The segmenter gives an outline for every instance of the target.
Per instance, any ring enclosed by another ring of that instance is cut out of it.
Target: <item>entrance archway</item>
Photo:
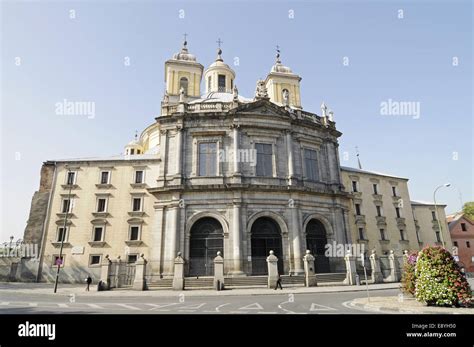
[[[252,270],[252,275],[268,275],[268,269],[266,259],[269,255],[269,251],[273,249],[275,256],[278,256],[278,270],[280,274],[283,274],[283,259],[281,230],[278,225],[273,219],[266,217],[260,217],[252,224],[251,233],[251,248]]]
[[[307,248],[315,258],[316,273],[330,273],[329,259],[325,255],[325,248],[327,241],[326,230],[322,222],[316,219],[312,219],[306,226],[306,240]]]
[[[214,276],[214,263],[213,261],[216,256],[218,251],[221,251],[223,257],[224,255],[223,250],[224,246],[223,237],[223,228],[219,221],[210,217],[205,217],[198,220],[192,227],[190,233],[189,276]]]

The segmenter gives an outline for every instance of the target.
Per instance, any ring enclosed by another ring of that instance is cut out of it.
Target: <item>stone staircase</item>
[[[225,288],[266,288],[268,281],[267,276],[237,276],[235,277],[225,277]],[[196,289],[213,289],[213,277],[185,277],[185,289],[189,290]],[[347,274],[343,273],[325,273],[323,274],[316,274],[318,284],[339,285],[343,282]],[[283,287],[295,287],[304,286],[304,276],[300,275],[296,276],[283,275],[281,278]],[[149,290],[171,289],[173,280],[171,278],[167,279],[161,279],[148,284]]]

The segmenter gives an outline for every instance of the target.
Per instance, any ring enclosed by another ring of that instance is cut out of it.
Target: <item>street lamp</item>
[[[443,187],[449,187],[452,185],[449,183],[445,183],[445,184],[438,186],[435,190],[433,194],[434,205],[435,209],[435,214],[437,221],[439,229],[441,240],[442,246],[445,247],[444,237],[443,235],[442,228],[439,217],[438,212],[436,200],[436,194],[439,189]]]

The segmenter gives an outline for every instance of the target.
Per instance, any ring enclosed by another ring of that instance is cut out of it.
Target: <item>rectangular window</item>
[[[71,212],[71,200],[69,199],[63,199],[62,203],[62,207],[61,212],[63,213],[67,213]]]
[[[378,188],[377,184],[373,184],[373,192],[374,194],[378,194]]]
[[[101,262],[101,256],[99,255],[91,255],[90,258],[89,265],[99,265]]]
[[[135,171],[135,182],[136,184],[140,184],[144,182],[144,174],[143,170],[139,170]]]
[[[469,248],[470,248],[470,241],[466,241],[466,247]]]
[[[256,174],[257,176],[272,177],[273,175],[273,155],[272,144],[255,143],[255,148],[257,152],[257,157]]]
[[[143,211],[142,210],[142,198],[133,198],[132,205],[132,211],[137,212]]]
[[[453,244],[455,247],[458,247],[458,242],[456,241],[454,241]]]
[[[98,198],[97,201],[97,212],[100,213],[102,212],[106,212],[107,200],[106,198]]]
[[[378,217],[382,216],[382,213],[381,206],[376,206],[377,216],[380,216]]]
[[[139,256],[135,254],[133,255],[128,255],[127,261],[129,262],[127,263],[135,263],[137,261],[138,257]]]
[[[138,226],[131,226],[130,229],[130,241],[135,241],[140,240],[140,227]]]
[[[319,179],[318,163],[317,158],[317,151],[308,149],[304,149],[305,165],[305,171],[306,169],[305,175],[307,179],[314,181],[318,181]]]
[[[101,172],[100,183],[103,184],[108,184],[109,182],[110,172],[108,171],[103,171]]]
[[[130,149],[130,154],[133,155],[135,154],[135,149],[131,148],[133,149]]]
[[[76,180],[76,172],[68,172],[67,175],[67,185],[74,185]]]
[[[421,243],[420,232],[419,230],[416,230],[417,241],[420,243]]]
[[[406,241],[406,237],[405,232],[403,229],[400,229],[400,240],[404,241],[405,239]]]
[[[359,239],[361,240],[365,240],[364,228],[360,228],[358,229],[359,233]]]
[[[65,260],[64,256],[59,257],[59,255],[53,255],[53,266],[59,266],[64,267]]]
[[[392,193],[394,197],[395,197],[399,196],[397,194],[397,190],[395,186],[392,186]]]
[[[208,79],[208,90],[210,93],[211,89],[211,76],[209,76]]]
[[[93,241],[102,241],[103,239],[103,227],[94,227],[93,237]]]
[[[358,186],[357,181],[352,181],[352,191],[354,192],[358,192]]]
[[[361,208],[360,204],[355,204],[356,215],[361,215]]]
[[[437,242],[441,242],[440,232],[438,231],[435,232]]]
[[[463,231],[467,231],[466,223],[461,223],[461,230]]]
[[[437,220],[436,216],[436,212],[435,211],[431,211],[432,216],[432,220],[435,221]]]
[[[225,92],[226,90],[226,79],[225,75],[218,75],[218,92]]]
[[[61,227],[59,227],[57,233],[57,242],[66,242],[67,238],[67,228]]]
[[[380,229],[380,234],[381,240],[386,240],[385,230],[384,229]]]
[[[396,207],[396,214],[397,218],[401,218],[401,214],[400,209],[399,207]]]
[[[199,144],[199,176],[217,176],[217,142],[205,142]]]

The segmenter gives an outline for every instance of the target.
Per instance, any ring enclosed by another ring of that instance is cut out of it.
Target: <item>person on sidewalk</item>
[[[277,290],[278,286],[279,287],[281,291],[282,289],[281,278],[279,273],[278,272],[278,276],[276,284],[274,290]]]
[[[87,278],[86,277],[87,288],[86,286],[86,291],[90,291],[90,284],[92,283],[92,279],[89,274]]]

